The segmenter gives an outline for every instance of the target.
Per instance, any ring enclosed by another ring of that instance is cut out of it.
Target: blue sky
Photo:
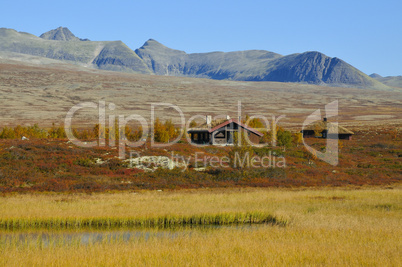
[[[4,0],[0,10],[0,27],[11,28],[37,35],[60,26],[68,27],[76,36],[93,40],[121,40],[133,49],[140,47],[147,39],[152,38],[171,48],[183,50],[189,53],[217,51],[232,51],[254,49],[266,50],[285,55],[307,51],[319,51],[329,56],[341,58],[367,74],[375,72],[384,76],[402,75],[402,1],[398,0],[381,1],[345,0],[332,1],[326,0],[238,1],[215,0],[193,1],[101,1],[84,0],[78,1],[34,1]]]

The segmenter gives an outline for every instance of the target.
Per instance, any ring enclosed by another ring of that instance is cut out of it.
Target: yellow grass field
[[[271,214],[280,220],[288,222],[285,226],[268,224],[256,225],[252,227],[240,226],[228,226],[217,228],[189,228],[165,230],[173,234],[165,235],[158,235],[158,229],[143,229],[137,230],[153,233],[147,238],[121,239],[83,244],[79,242],[63,242],[57,239],[59,231],[25,229],[16,231],[0,230],[0,266],[133,266],[138,265],[201,266],[210,265],[214,266],[325,265],[401,266],[402,262],[401,256],[402,246],[402,193],[400,184],[388,188],[370,187],[357,189],[343,188],[300,189],[296,190],[266,189],[226,189],[167,192],[151,191],[124,193],[64,195],[59,194],[7,195],[0,198],[0,220],[49,220],[57,218],[81,219],[96,218],[139,218],[165,216],[191,216],[223,213],[260,212]],[[50,233],[50,243],[45,244],[39,240],[41,235],[35,240],[19,241],[22,234],[42,232]]]

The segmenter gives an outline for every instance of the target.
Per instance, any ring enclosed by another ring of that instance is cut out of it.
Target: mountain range
[[[189,53],[169,48],[151,38],[142,46],[134,51],[121,41],[92,41],[76,37],[68,28],[60,27],[44,33],[38,37],[29,33],[19,32],[12,29],[0,28],[0,50],[2,58],[8,55],[22,54],[57,60],[89,67],[106,70],[159,75],[182,76],[215,79],[221,80],[289,82],[348,87],[384,89],[391,89],[375,77],[370,77],[344,61],[335,57],[329,57],[320,52],[312,51],[282,56],[276,53],[263,50],[251,50],[232,52]]]

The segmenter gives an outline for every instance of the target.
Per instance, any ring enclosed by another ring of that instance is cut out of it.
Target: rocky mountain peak
[[[376,73],[374,73],[368,76],[372,77],[371,78],[377,79],[384,78],[382,76]]]
[[[40,38],[49,40],[68,41],[88,41],[88,39],[81,39],[77,37],[66,27],[61,27],[61,26],[57,28],[44,33],[41,36],[40,34]]]

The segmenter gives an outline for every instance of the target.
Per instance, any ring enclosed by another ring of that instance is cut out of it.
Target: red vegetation
[[[355,131],[354,139],[350,141],[342,141],[339,165],[335,167],[306,154],[302,145],[295,145],[285,148],[261,148],[252,150],[255,155],[263,156],[271,152],[278,156],[284,155],[286,162],[286,168],[256,168],[252,169],[210,168],[203,172],[199,172],[192,169],[195,165],[194,156],[196,152],[206,156],[228,156],[233,148],[208,146],[202,148],[183,143],[176,144],[162,148],[150,148],[149,143],[135,150],[142,156],[149,155],[170,156],[173,151],[175,156],[186,157],[192,156],[189,170],[175,169],[171,170],[159,169],[154,172],[147,172],[137,169],[129,169],[127,162],[119,161],[117,149],[109,147],[83,148],[75,146],[65,139],[42,139],[30,138],[30,140],[8,139],[0,139],[0,192],[41,192],[45,191],[68,192],[89,192],[119,190],[199,188],[224,187],[284,187],[368,185],[375,185],[399,183],[402,177],[402,167],[401,162],[402,152],[400,135],[391,129],[368,129],[363,131]],[[322,152],[325,147],[325,140],[314,138],[305,141]]]

